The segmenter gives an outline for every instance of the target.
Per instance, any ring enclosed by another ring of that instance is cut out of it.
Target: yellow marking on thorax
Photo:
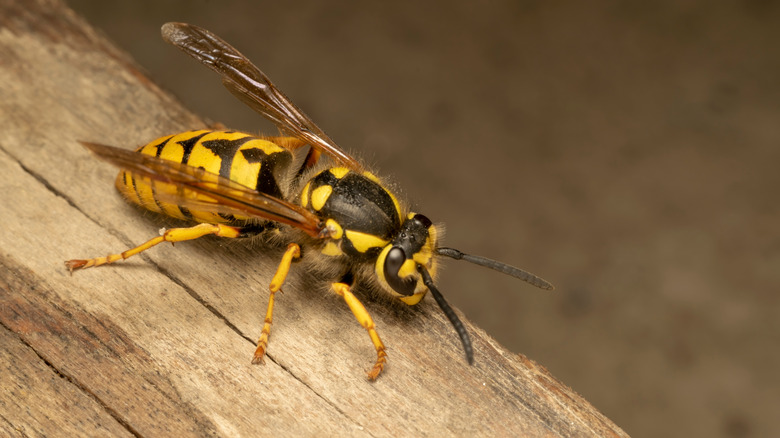
[[[317,211],[321,210],[329,197],[332,193],[334,187],[327,185],[323,185],[313,190],[311,194],[311,204],[313,209]]]
[[[368,179],[378,184],[378,185],[382,185],[381,182],[377,176],[370,172],[366,171],[365,171],[361,173],[363,174],[362,175]]]
[[[386,192],[390,197],[393,203],[399,218],[401,217],[402,213],[400,205],[398,201],[394,195],[388,190],[385,190]]]
[[[351,230],[346,230],[345,233],[346,238],[350,241],[355,249],[359,252],[364,253],[372,248],[383,247],[387,245],[388,241],[373,235]]]
[[[329,169],[330,173],[334,175],[337,179],[341,179],[342,178],[348,173],[349,173],[350,169],[343,167],[337,167]]]
[[[335,240],[341,239],[343,235],[343,228],[335,220],[331,219],[327,219],[325,226],[330,230],[330,237]]]
[[[335,242],[329,240],[325,245],[321,251],[322,254],[328,256],[340,256],[344,254]]]
[[[311,183],[311,181],[309,181],[304,187],[302,192],[301,195],[301,204],[304,208],[308,208],[309,200],[309,191]]]

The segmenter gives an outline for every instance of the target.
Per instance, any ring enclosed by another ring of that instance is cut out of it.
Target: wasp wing
[[[180,189],[173,193],[158,193],[165,198],[160,200],[182,206],[254,219],[269,220],[289,225],[300,229],[315,237],[319,235],[322,228],[319,219],[309,211],[295,204],[249,188],[221,176],[199,168],[111,146],[87,142],[79,142],[101,159],[125,170],[153,180],[174,185]],[[208,198],[193,196],[193,192]]]
[[[306,142],[319,151],[324,152],[342,165],[354,170],[362,170],[362,166],[338,146],[307,116],[282,93],[259,68],[224,40],[205,29],[187,23],[166,23],[162,28],[162,38],[221,75],[223,83],[228,90],[247,105],[268,119],[285,132]]]

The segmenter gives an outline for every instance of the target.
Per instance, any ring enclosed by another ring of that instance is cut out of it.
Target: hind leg
[[[371,371],[367,372],[369,380],[375,380],[383,370],[387,360],[387,355],[383,344],[376,331],[374,323],[370,315],[362,304],[350,290],[349,284],[341,283],[332,283],[332,290],[344,299],[355,317],[362,327],[366,329],[377,352],[377,359]]]
[[[136,247],[117,254],[112,254],[107,256],[90,259],[79,259],[69,260],[65,262],[66,267],[72,272],[75,270],[99,266],[116,262],[138,254],[164,242],[168,242],[173,243],[196,239],[208,235],[212,235],[229,238],[235,238],[243,236],[242,232],[242,228],[218,224],[212,224],[202,223],[192,227],[186,228],[174,228],[166,230],[162,235],[154,238]]]

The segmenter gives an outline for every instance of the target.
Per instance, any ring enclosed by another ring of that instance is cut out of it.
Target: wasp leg
[[[275,293],[280,290],[288,274],[293,259],[300,257],[300,246],[295,243],[291,243],[284,254],[275,274],[272,279],[269,286],[270,293],[268,306],[261,335],[257,343],[257,347],[252,360],[252,364],[264,363],[264,356],[267,348],[270,331],[270,327],[272,323],[272,314],[273,310]]]
[[[387,356],[384,346],[375,329],[374,323],[370,315],[360,301],[351,293],[349,285],[337,282],[332,284],[332,290],[343,298],[356,318],[363,328],[367,330],[377,352],[377,360],[372,369],[368,374],[369,380],[375,380],[384,368]]]
[[[66,266],[70,271],[108,264],[121,260],[140,253],[150,248],[163,242],[169,242],[173,243],[196,239],[208,235],[215,235],[220,237],[235,238],[242,236],[242,228],[229,226],[218,224],[211,224],[203,223],[187,228],[174,228],[167,230],[160,236],[154,238],[136,247],[121,253],[86,260],[80,259],[69,260],[65,262]]]

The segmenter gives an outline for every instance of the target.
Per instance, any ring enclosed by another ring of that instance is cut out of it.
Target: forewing
[[[241,185],[219,175],[191,166],[111,146],[87,142],[79,142],[101,159],[125,170],[153,180],[174,185],[184,190],[178,190],[174,193],[160,194],[166,198],[159,200],[190,208],[233,215],[236,216],[275,221],[301,229],[313,236],[318,236],[321,230],[320,221],[315,215],[300,206]],[[186,195],[188,191],[204,195],[213,201]]]
[[[162,28],[162,38],[169,42],[221,75],[223,83],[228,90],[246,104],[271,121],[288,134],[300,139],[333,158],[342,165],[354,170],[361,170],[362,166],[338,146],[307,116],[282,93],[259,68],[226,42],[206,29],[184,23],[166,23]]]

